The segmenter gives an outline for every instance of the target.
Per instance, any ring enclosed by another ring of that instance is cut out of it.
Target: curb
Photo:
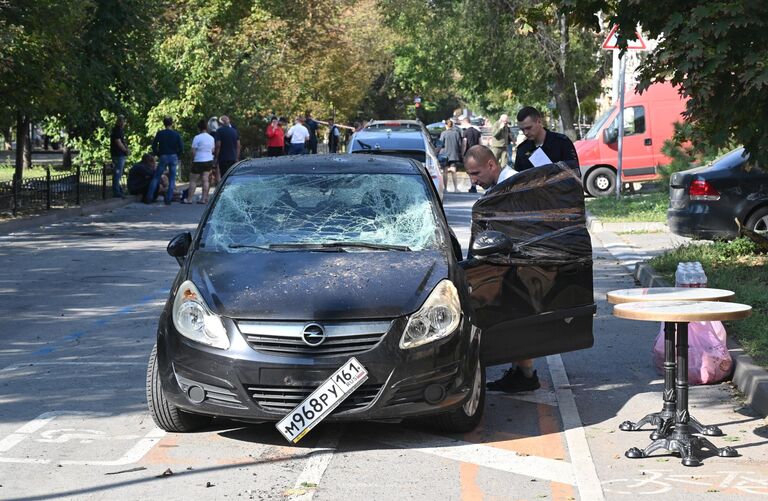
[[[734,363],[734,372],[732,381],[745,396],[746,403],[764,417],[768,417],[768,371],[757,365],[751,357],[744,352],[743,348],[732,338],[727,337],[727,345]],[[668,282],[649,265],[645,262],[637,263],[633,276],[641,287],[660,287],[669,286]]]

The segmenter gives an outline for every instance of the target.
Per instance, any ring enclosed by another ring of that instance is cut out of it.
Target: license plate
[[[367,371],[356,359],[352,357],[336,371],[304,400],[281,420],[275,425],[281,434],[290,442],[296,443],[329,414],[356,389],[369,378]]]

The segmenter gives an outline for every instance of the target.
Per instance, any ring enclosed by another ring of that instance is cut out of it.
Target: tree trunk
[[[23,154],[23,168],[27,170],[31,169],[32,165],[32,137],[29,117],[25,117],[25,140]]]
[[[576,140],[577,136],[574,124],[574,112],[571,106],[569,97],[572,84],[566,77],[567,59],[569,47],[569,31],[567,19],[565,14],[558,14],[559,42],[559,67],[555,71],[556,74],[553,89],[556,105],[559,113],[565,134],[572,140]]]
[[[574,115],[569,98],[569,92],[566,79],[558,72],[553,90],[556,106],[562,122],[565,134],[574,141],[577,137],[574,125]]]
[[[26,149],[25,143],[26,144],[28,133],[28,120],[22,114],[17,112],[16,119],[16,150],[14,180],[21,180],[23,177],[24,161],[24,153]]]

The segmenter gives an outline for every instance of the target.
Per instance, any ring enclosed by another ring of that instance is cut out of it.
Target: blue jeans
[[[118,156],[112,156],[113,172],[113,177],[112,188],[114,197],[120,197],[124,196],[122,188],[120,183],[122,178],[127,157],[123,155]]]
[[[161,178],[167,165],[169,171],[169,185],[164,197],[165,204],[170,204],[172,200],[175,187],[176,170],[178,163],[178,156],[175,154],[168,154],[166,155],[160,155],[158,165],[155,171],[147,191],[147,198],[152,201],[152,194],[157,192]]]
[[[305,147],[305,143],[290,143],[288,151],[288,155],[302,155],[306,153]]]

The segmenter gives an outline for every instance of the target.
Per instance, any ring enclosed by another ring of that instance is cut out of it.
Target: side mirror
[[[516,251],[515,246],[503,232],[489,230],[479,234],[472,244],[472,255],[480,257],[485,257],[496,254],[509,254]]]
[[[605,144],[612,144],[616,142],[618,138],[618,129],[611,127],[609,127],[603,130],[603,139]]]
[[[167,247],[167,253],[176,259],[180,266],[181,266],[188,252],[192,242],[192,237],[190,232],[184,232],[174,237],[169,243]]]

